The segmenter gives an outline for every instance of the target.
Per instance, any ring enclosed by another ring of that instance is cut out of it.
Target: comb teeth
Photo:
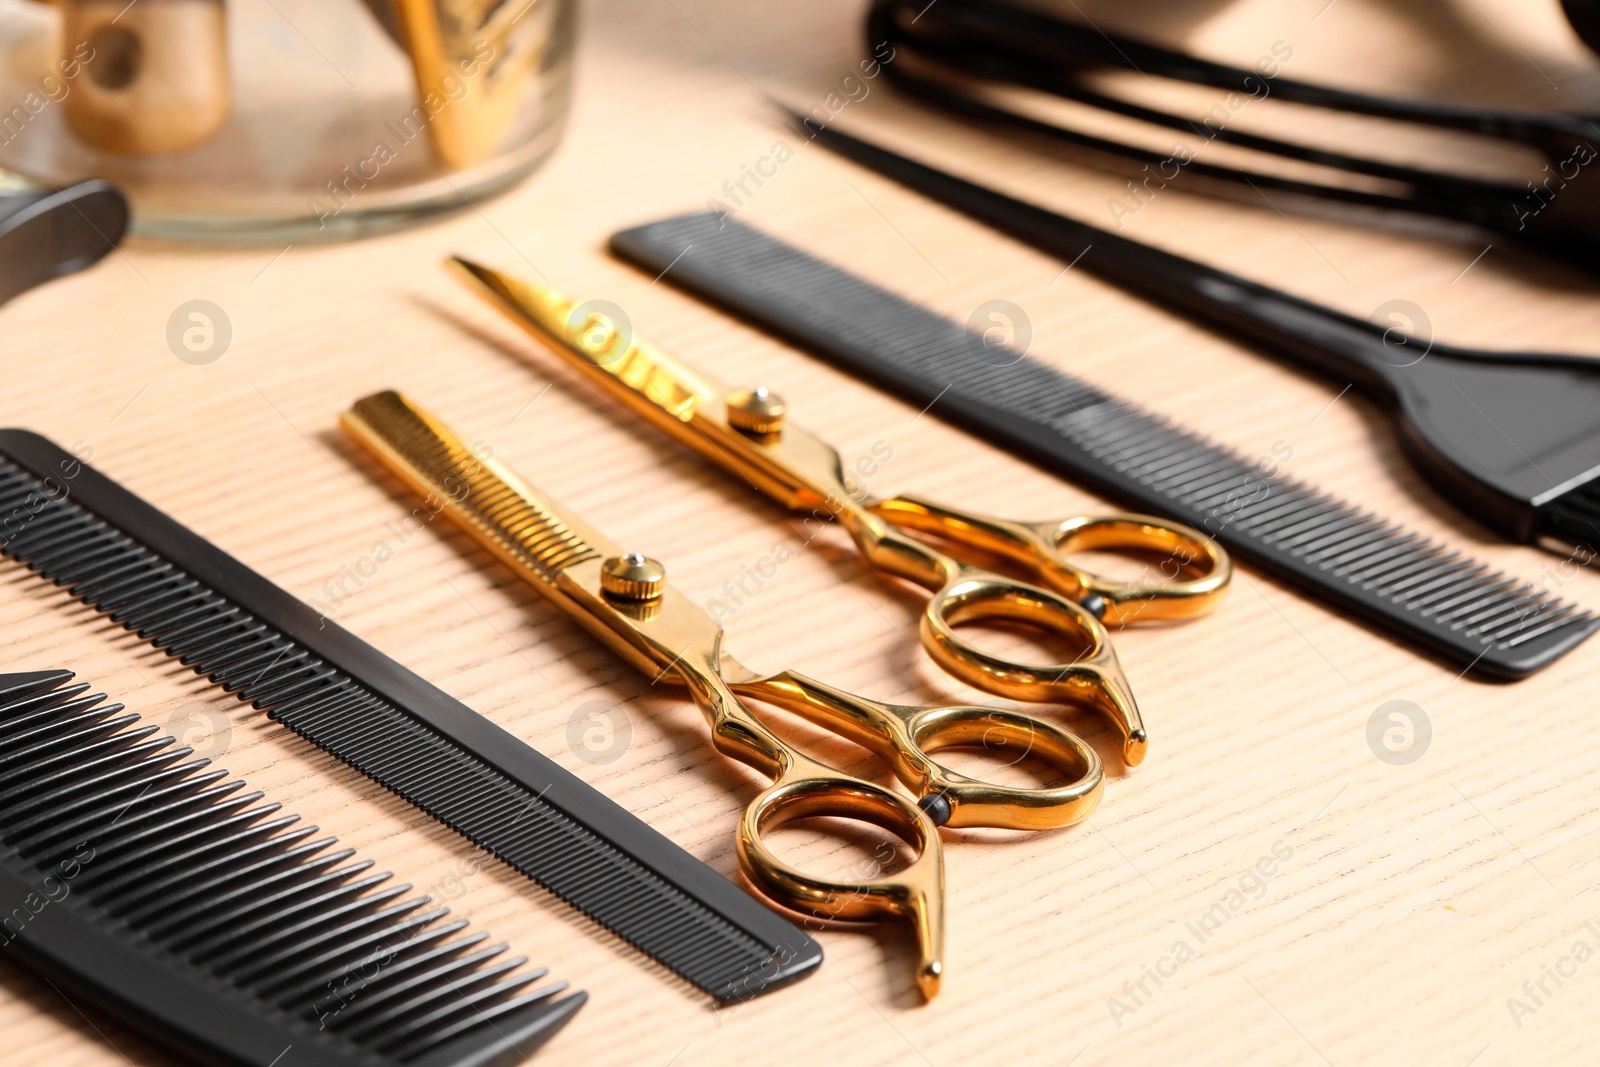
[[[1247,543],[1316,575],[1320,582],[1344,587],[1355,595],[1378,598],[1432,631],[1477,649],[1478,656],[1510,652],[1564,628],[1585,636],[1595,625],[1594,615],[1547,592],[1284,476],[1267,476],[1253,465],[1160,419],[1105,397],[1099,404],[1070,406],[1049,394],[1036,400],[1029,417],[1050,427],[1111,470],[1200,521],[1196,524],[1226,541]]]
[[[466,923],[444,923],[449,909],[424,910],[429,898],[409,896],[410,886],[377,888],[389,875],[371,875],[330,837],[304,847],[316,827],[296,828],[257,792],[235,797],[243,781],[218,782],[226,772],[201,773],[205,759],[172,766],[190,753],[167,736],[149,745],[149,730],[98,694],[86,696],[67,670],[0,677],[0,872],[33,893],[8,904],[5,940],[41,959],[67,954],[100,967],[74,975],[91,993],[171,1042],[181,1035],[205,1045],[206,1019],[247,1011],[265,1033],[233,1033],[220,1039],[229,1062],[265,1063],[288,1046],[318,1049],[307,1062],[363,1064],[476,1064],[510,1062],[559,1029],[584,1001],[583,993],[557,999],[565,982],[531,988],[546,972],[524,968],[524,959],[490,962],[505,949],[471,952],[486,935],[461,935]],[[162,1022],[149,1019],[146,997],[177,982],[186,995],[162,1004]],[[52,832],[42,840],[29,817],[47,806]],[[78,761],[93,736],[97,758]],[[161,906],[139,908],[137,902],[153,893]],[[114,964],[130,952],[139,961],[133,968]]]
[[[720,1002],[742,1001],[802,978],[822,961],[817,943],[723,878],[474,713],[431,687],[47,441],[25,431],[0,431],[0,550],[156,647],[463,835]],[[85,744],[74,759],[102,761],[99,748]],[[100,517],[115,513],[141,540]],[[176,562],[209,576],[204,584]]]
[[[505,550],[534,569],[548,581],[572,565],[599,556],[566,523],[539,504],[525,487],[514,483],[515,476],[501,470],[490,459],[477,455],[453,432],[395,392],[385,391],[358,401],[351,410],[357,425],[393,453],[434,493]]]
[[[1465,666],[1499,678],[1520,678],[1558,658],[1600,627],[1593,613],[1285,476],[1270,473],[1223,448],[1022,353],[1000,351],[958,324],[733,220],[696,213],[616,234],[612,249],[653,272],[674,264],[667,278],[886,388],[911,405],[938,405],[938,413],[1112,497],[1188,524],[1213,535],[1232,552]],[[1600,495],[1584,498],[1600,522]]]

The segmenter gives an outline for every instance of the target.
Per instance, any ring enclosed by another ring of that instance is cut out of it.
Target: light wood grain
[[[766,382],[785,393],[795,419],[854,454],[881,440],[894,450],[873,488],[921,491],[1007,515],[1072,514],[1105,502],[717,314],[605,255],[612,230],[700,206],[781,139],[799,150],[743,207],[741,217],[959,319],[996,296],[1016,301],[1033,320],[1035,354],[1254,454],[1291,446],[1289,472],[1589,604],[1600,604],[1600,581],[1534,549],[1501,545],[1440,501],[1400,460],[1390,430],[1360,401],[1276,366],[809,147],[774,121],[756,90],[817,102],[858,62],[860,4],[650,0],[586,5],[573,126],[551,166],[511,194],[399,236],[336,247],[197,251],[136,242],[89,273],[32,292],[1,310],[8,353],[0,420],[92,448],[95,465],[304,599],[328,601],[326,585],[385,540],[400,550],[337,611],[339,621],[550,755],[725,874],[751,776],[711,752],[694,709],[633,675],[451,530],[433,528],[398,545],[384,527],[412,504],[336,432],[336,414],[355,398],[388,386],[405,390],[615,537],[668,561],[677,587],[708,600],[782,541],[801,550],[727,621],[728,641],[752,665],[787,666],[891,700],[975,698],[934,672],[912,642],[918,600],[875,579],[834,529],[810,541],[781,510],[607,405],[540,356],[437,268],[454,251],[624,305],[640,332],[728,380]],[[919,1005],[900,933],[829,930],[823,970],[794,989],[722,1012],[501,868],[462,875],[462,841],[325,755],[213,693],[153,652],[9,567],[0,569],[0,670],[69,666],[159,724],[218,708],[232,718],[223,765],[516,946],[593,998],[541,1058],[590,1066],[802,1062],[854,1064],[1503,1064],[1588,1062],[1600,992],[1600,962],[1584,965],[1519,1022],[1507,1006],[1581,940],[1596,946],[1600,754],[1592,645],[1514,687],[1485,684],[1413,654],[1246,567],[1219,612],[1196,625],[1116,636],[1154,739],[1147,764],[1114,780],[1090,824],[1046,835],[946,834],[950,930],[944,995]],[[1191,195],[1176,186],[1127,222],[1128,233],[1364,316],[1389,298],[1414,300],[1450,342],[1600,352],[1595,281],[1497,245],[1468,271],[1483,242],[1397,233]],[[1293,44],[1292,75],[1460,99],[1594,110],[1600,68],[1565,31],[1554,1],[1213,3],[1206,21],[1176,26],[1157,4],[1074,3],[1089,15],[1132,31],[1149,19],[1208,53],[1249,63],[1280,38]],[[947,165],[1100,223],[1120,180],[913,109],[878,83],[841,117]],[[0,967],[0,1063],[88,1066],[168,1062],[126,1030],[81,1013],[46,983]],[[231,351],[207,368],[182,364],[165,345],[168,314],[194,297],[222,305],[235,328]],[[1432,718],[1433,746],[1409,767],[1376,760],[1364,736],[1372,711],[1389,699],[1414,700]],[[592,766],[568,745],[568,719],[589,701],[620,702],[633,740],[614,763]],[[815,834],[790,838],[793,854],[820,867],[848,861],[848,848]],[[1188,929],[1242,882],[1251,895],[1204,941]],[[1248,873],[1278,851],[1259,887]],[[1193,958],[1162,962],[1183,941]]]

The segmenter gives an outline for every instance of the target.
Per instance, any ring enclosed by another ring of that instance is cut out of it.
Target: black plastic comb
[[[546,975],[468,926],[363,861],[263,797],[147,724],[59,670],[0,676],[0,944],[74,996],[81,996],[195,1063],[267,1067],[276,1063],[356,1067],[486,1067],[519,1063],[563,1026],[586,1000],[583,992],[561,997],[565,982],[529,988]]]
[[[462,834],[721,1002],[744,1000],[805,976],[820,963],[821,949],[812,939],[664,837],[517,738],[439,690],[47,440],[24,430],[0,430],[0,551],[70,591],[72,595]]]
[[[1239,556],[1456,663],[1492,677],[1518,679],[1551,662],[1600,628],[1600,620],[1566,601],[1256,464],[1020,352],[999,350],[985,338],[858,277],[724,216],[694,213],[614,234],[614,252],[854,373],[880,384],[907,403],[924,406],[1067,477],[1083,480],[1110,497],[1206,530]]]

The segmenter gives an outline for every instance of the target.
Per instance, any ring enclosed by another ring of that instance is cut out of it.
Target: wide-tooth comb
[[[0,550],[189,667],[460,833],[722,1003],[747,999],[804,977],[822,961],[816,942],[641,821],[518,739],[417,676],[49,441],[24,430],[0,430]]]
[[[572,528],[572,524],[542,508],[521,478],[486,455],[475,453],[449,429],[393,391],[386,391],[359,400],[340,418],[346,428],[371,447],[393,454],[399,462],[388,463],[389,469],[403,475],[420,493],[448,498],[451,508],[494,543],[498,552],[529,567],[551,584],[562,570],[601,554],[587,540]]]
[[[528,988],[545,976],[468,926],[360,860],[265,799],[157,731],[60,670],[0,676],[0,901],[6,910],[0,941],[12,954],[181,1055],[200,1063],[266,1066],[276,1063],[356,1067],[482,1067],[519,1063],[567,1022],[587,998],[583,992],[561,997],[565,982]]]

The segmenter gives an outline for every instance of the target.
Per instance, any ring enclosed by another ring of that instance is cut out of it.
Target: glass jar
[[[300,242],[381,232],[503,188],[534,170],[554,150],[569,100],[575,0],[136,0],[0,0],[0,167],[57,187],[95,176],[115,181],[133,202],[135,233],[178,240]]]

